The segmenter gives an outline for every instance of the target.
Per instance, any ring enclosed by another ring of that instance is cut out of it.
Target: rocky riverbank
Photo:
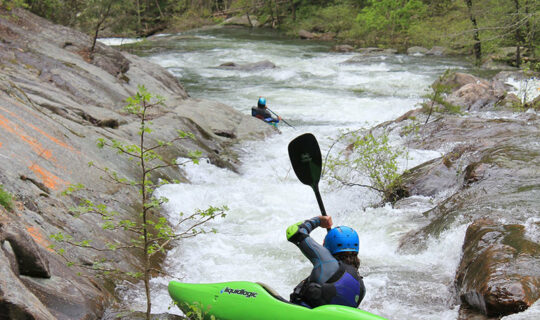
[[[134,143],[138,137],[137,119],[122,111],[127,98],[135,94],[139,85],[143,85],[152,93],[165,97],[165,108],[152,120],[155,131],[154,139],[166,141],[175,136],[178,130],[192,132],[196,138],[173,144],[162,155],[167,159],[186,157],[190,151],[200,150],[204,158],[219,166],[235,170],[239,163],[229,147],[243,139],[261,138],[275,132],[271,127],[226,105],[211,101],[191,99],[180,83],[164,69],[141,58],[98,44],[94,53],[90,55],[91,38],[77,31],[56,25],[22,10],[0,11],[0,183],[5,191],[14,196],[14,209],[10,212],[0,206],[0,318],[17,319],[100,319],[108,305],[114,304],[114,284],[112,280],[99,278],[91,269],[96,253],[89,249],[80,247],[66,248],[66,256],[89,268],[68,268],[65,261],[50,248],[49,235],[59,232],[73,235],[77,240],[90,239],[98,246],[110,239],[125,241],[127,236],[102,230],[99,216],[85,215],[75,220],[68,210],[84,198],[106,204],[126,219],[132,219],[138,212],[134,205],[138,190],[116,186],[100,178],[100,174],[87,166],[89,162],[108,168],[130,179],[136,179],[137,172],[134,163],[110,150],[99,149],[96,144],[98,137]],[[130,265],[140,265],[139,257],[134,254],[116,252],[109,255],[114,269],[129,270]],[[156,177],[187,181],[179,168],[162,169]],[[79,183],[87,187],[79,197],[61,195],[67,185]]]
[[[438,203],[434,208],[424,213],[426,225],[418,230],[413,230],[402,239],[400,252],[422,252],[427,239],[439,237],[445,231],[458,225],[469,224],[463,244],[463,252],[453,286],[461,305],[459,319],[491,319],[525,310],[540,298],[540,143],[540,101],[539,97],[528,105],[535,106],[526,112],[514,112],[516,98],[501,81],[510,75],[503,72],[490,81],[465,74],[455,73],[448,76],[442,81],[454,89],[443,98],[444,102],[460,107],[462,113],[435,113],[428,116],[431,104],[427,104],[423,110],[414,110],[395,121],[381,126],[404,135],[413,125],[418,128],[417,134],[408,135],[408,142],[412,148],[444,151],[443,156],[413,168],[405,174],[403,188],[399,193],[409,196],[396,202],[396,207],[409,202],[412,196],[430,196]],[[436,103],[435,108],[445,108]]]

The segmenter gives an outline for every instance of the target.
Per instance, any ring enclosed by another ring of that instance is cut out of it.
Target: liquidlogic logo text
[[[234,289],[227,287],[226,287],[219,292],[221,293],[226,293],[231,294],[242,295],[246,297],[247,298],[256,297],[258,293],[254,292],[250,292],[243,289]]]

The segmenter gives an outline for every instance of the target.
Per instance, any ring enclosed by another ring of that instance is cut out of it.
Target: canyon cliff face
[[[91,39],[80,32],[53,24],[23,10],[4,11],[0,8],[0,185],[14,197],[14,208],[9,211],[0,206],[0,319],[100,319],[106,307],[114,302],[112,279],[98,278],[91,268],[98,254],[85,247],[66,247],[65,257],[89,268],[67,267],[64,259],[49,247],[53,243],[48,236],[60,232],[72,235],[76,240],[91,239],[98,247],[112,238],[119,242],[129,241],[126,234],[101,229],[101,217],[86,214],[75,220],[69,209],[85,199],[104,204],[118,212],[120,218],[136,219],[138,211],[135,205],[138,194],[137,189],[113,184],[102,178],[102,173],[87,165],[91,162],[102,168],[107,168],[130,180],[137,180],[137,167],[133,162],[111,150],[97,148],[97,139],[102,138],[134,143],[138,140],[139,120],[123,110],[127,98],[134,95],[143,84],[149,92],[164,97],[165,104],[152,119],[153,141],[167,141],[176,136],[178,130],[194,133],[194,138],[176,142],[161,153],[168,160],[185,157],[192,151],[202,151],[202,157],[219,166],[235,170],[239,163],[231,147],[239,140],[260,138],[275,133],[273,128],[228,106],[215,102],[190,98],[180,83],[164,69],[136,56],[115,50],[98,43],[95,52],[90,53]],[[133,253],[118,251],[108,255],[113,269],[130,270],[131,266],[140,265],[139,257]],[[187,181],[181,168],[163,168],[153,177]],[[87,187],[75,196],[61,194],[71,184],[81,184]]]

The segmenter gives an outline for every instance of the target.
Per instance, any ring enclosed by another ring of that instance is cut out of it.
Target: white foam
[[[166,208],[172,223],[179,221],[178,212],[189,213],[200,207],[229,205],[228,217],[210,222],[208,226],[218,230],[216,234],[209,233],[185,240],[169,252],[165,263],[167,271],[186,282],[216,282],[242,280],[266,282],[286,298],[295,285],[310,272],[311,266],[295,246],[285,240],[285,230],[288,225],[321,214],[311,187],[300,183],[294,175],[287,155],[287,144],[295,137],[305,132],[312,132],[318,139],[324,157],[340,129],[366,127],[392,119],[415,107],[431,82],[435,79],[446,64],[456,66],[455,62],[442,60],[422,62],[421,58],[399,56],[350,65],[341,63],[355,55],[320,52],[320,46],[304,41],[301,46],[278,41],[230,40],[218,35],[196,34],[200,39],[178,40],[201,49],[160,53],[149,58],[189,81],[200,81],[189,90],[192,96],[218,100],[248,114],[259,96],[266,96],[270,108],[296,127],[296,130],[280,123],[282,133],[261,141],[244,142],[239,148],[242,164],[239,175],[204,162],[197,166],[190,165],[185,169],[193,184],[168,185],[159,189],[158,194],[169,198]],[[349,225],[358,230],[361,241],[360,254],[367,295],[361,307],[391,319],[457,319],[457,308],[450,302],[452,295],[450,289],[461,248],[465,228],[460,225],[436,239],[427,239],[427,250],[417,254],[401,254],[398,250],[401,237],[426,223],[423,212],[429,209],[429,199],[398,209],[387,207],[364,209],[380,199],[373,192],[362,188],[333,189],[324,180],[319,183],[327,213],[333,216],[335,225]],[[263,60],[273,61],[279,68],[247,72],[215,68],[224,62],[249,63]],[[153,312],[166,312],[169,304],[165,288],[168,278],[157,277],[151,281],[161,299],[154,299]],[[437,157],[441,153],[412,150],[408,166]],[[320,242],[325,234],[325,230],[316,230],[311,235]],[[170,312],[180,313],[174,307]],[[209,85],[217,90],[207,90]]]

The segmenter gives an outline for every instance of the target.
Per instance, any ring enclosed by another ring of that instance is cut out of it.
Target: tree
[[[131,180],[122,177],[116,172],[91,164],[90,165],[105,174],[104,178],[113,183],[128,187],[136,187],[139,192],[139,205],[140,211],[136,219],[119,219],[117,212],[111,210],[103,204],[96,204],[88,199],[83,199],[77,207],[72,209],[75,216],[92,213],[101,217],[103,222],[102,229],[117,232],[126,232],[135,236],[129,243],[119,244],[113,240],[102,247],[93,247],[91,238],[77,241],[70,235],[59,233],[51,235],[54,240],[74,246],[90,248],[99,251],[134,250],[142,255],[143,263],[138,270],[118,270],[107,266],[106,258],[98,259],[91,268],[107,273],[121,273],[134,278],[143,278],[146,298],[146,319],[150,319],[152,303],[150,288],[150,277],[153,270],[151,266],[159,253],[164,253],[168,245],[175,241],[211,231],[216,232],[204,228],[204,224],[217,217],[224,217],[227,207],[210,207],[204,210],[199,210],[189,215],[180,214],[181,218],[176,228],[171,227],[165,217],[157,217],[157,212],[167,200],[166,198],[155,198],[154,191],[160,186],[170,182],[162,179],[158,184],[154,184],[151,178],[154,173],[163,168],[181,165],[175,161],[167,162],[156,152],[179,140],[193,138],[192,134],[178,130],[178,136],[170,141],[157,141],[155,145],[149,146],[147,140],[152,131],[149,126],[152,115],[152,110],[162,105],[163,99],[151,94],[143,87],[139,87],[137,94],[128,99],[128,104],[123,110],[139,118],[139,140],[137,144],[126,144],[120,141],[99,139],[98,144],[100,148],[108,147],[136,162],[139,168],[140,180]],[[70,195],[85,187],[81,185],[72,185],[64,193]],[[190,152],[191,160],[198,163],[199,152]],[[66,258],[69,265],[85,266],[81,264],[77,264]],[[65,257],[63,249],[57,249],[58,253]],[[184,226],[183,231],[179,231],[178,226]]]
[[[394,42],[396,38],[408,30],[414,19],[424,15],[427,7],[419,0],[393,1],[395,0],[370,0],[367,6],[361,10],[356,19],[360,23],[369,31],[378,33],[385,32],[390,32],[390,39]]]
[[[479,36],[479,30],[477,22],[476,17],[473,11],[473,5],[472,0],[465,0],[468,9],[469,17],[470,20],[473,26],[473,36],[474,42],[473,51],[475,58],[475,63],[476,65],[480,65],[482,60],[482,56],[481,43]]]
[[[399,173],[398,162],[399,157],[405,154],[404,150],[398,147],[394,147],[390,145],[388,134],[385,132],[379,135],[374,135],[371,131],[364,134],[358,131],[346,131],[334,142],[334,146],[338,141],[344,141],[347,147],[335,155],[329,155],[325,166],[329,175],[327,179],[332,183],[336,182],[341,186],[351,187],[354,186],[367,188],[375,191],[382,195],[385,200],[390,201],[394,199],[394,191],[401,181],[401,174]]]

